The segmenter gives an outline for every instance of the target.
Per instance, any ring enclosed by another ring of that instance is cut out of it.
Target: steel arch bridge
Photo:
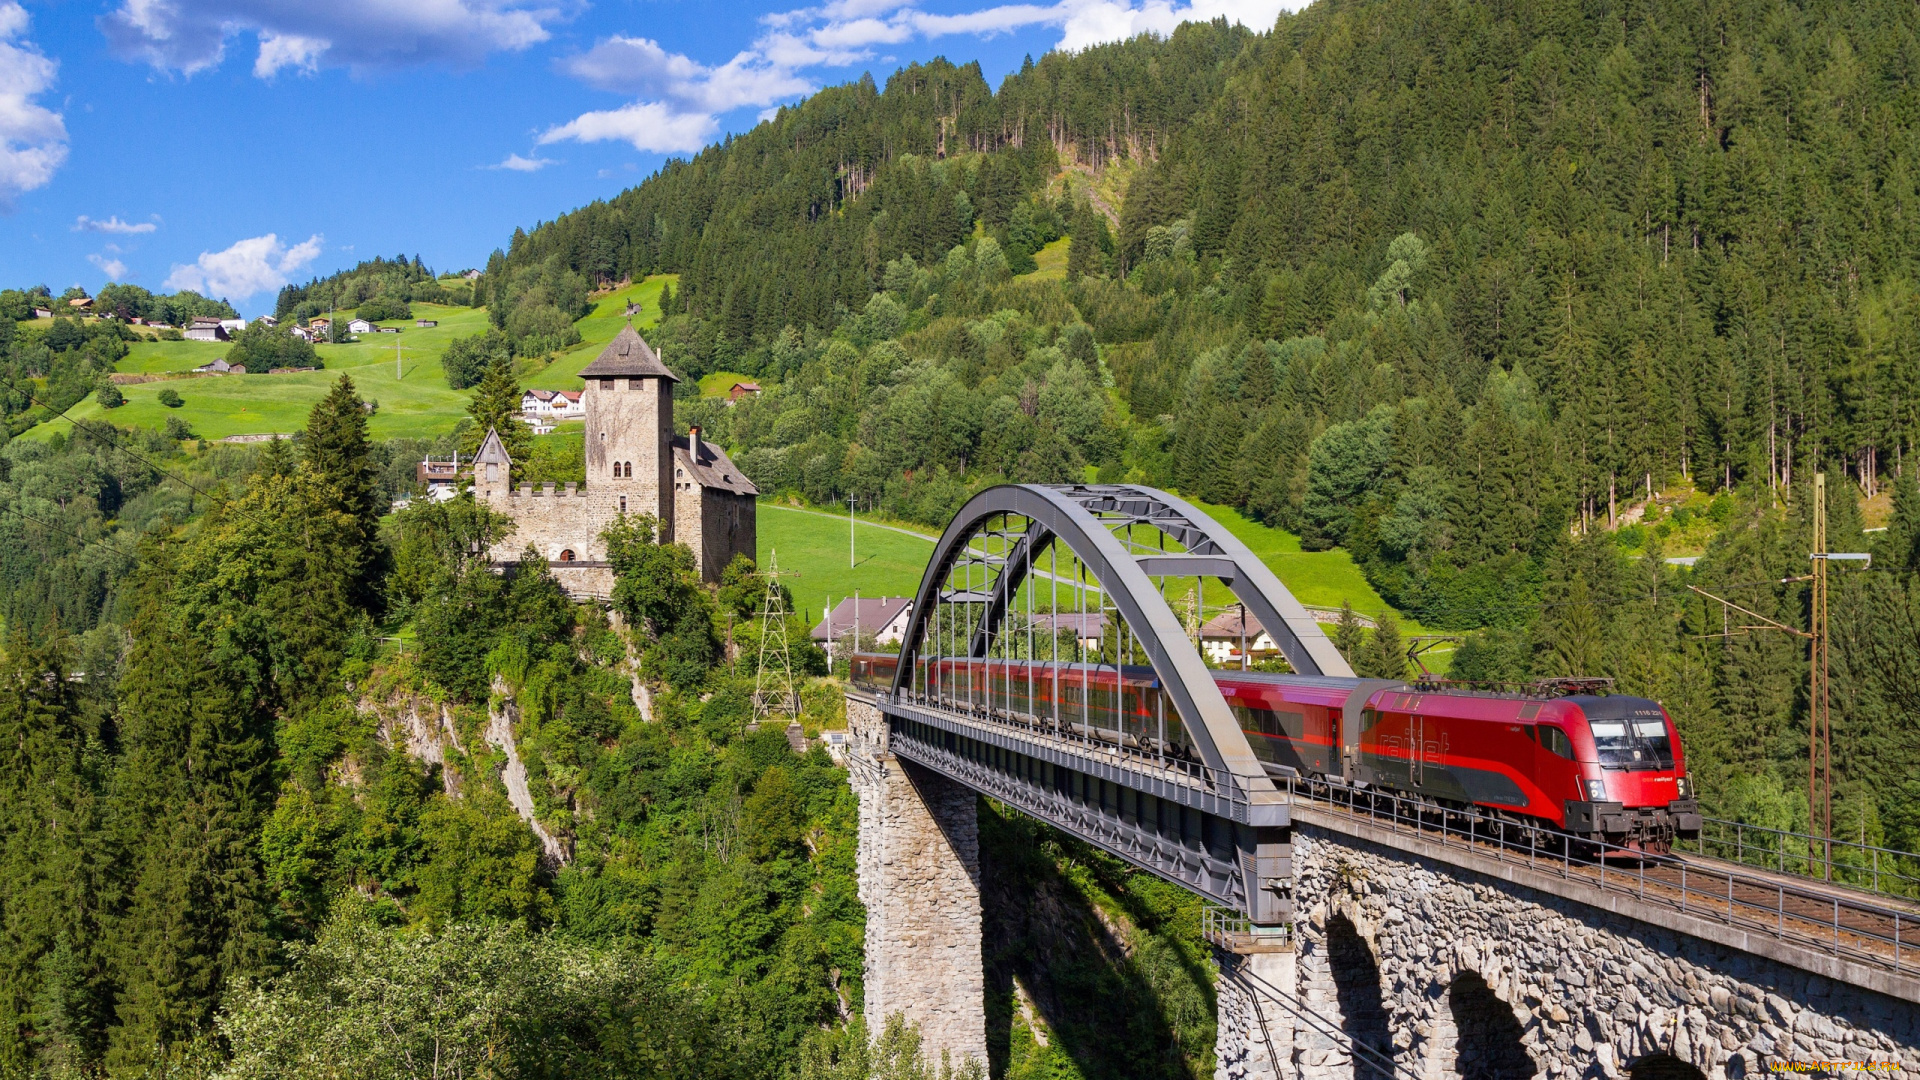
[[[1195,507],[1163,491],[1131,485],[1002,485],[980,492],[961,509],[940,538],[919,587],[899,656],[855,664],[856,695],[869,695],[886,721],[886,751],[1015,807],[1266,926],[1287,922],[1291,914],[1291,805],[1255,754],[1202,657],[1196,637],[1205,594],[1231,595],[1245,637],[1248,618],[1263,628],[1296,674],[1352,679],[1352,670],[1303,607],[1239,539]]]

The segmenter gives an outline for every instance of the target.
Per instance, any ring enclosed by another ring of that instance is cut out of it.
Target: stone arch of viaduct
[[[1617,895],[1361,827],[1309,802],[1288,803],[1284,845],[1244,845],[1237,859],[1249,872],[1235,907],[1257,918],[1262,893],[1284,888],[1290,934],[1218,947],[1216,1077],[1316,1080],[1526,1080],[1739,1080],[1783,1068],[1839,1076],[1844,1062],[1875,1062],[1871,1076],[1920,1080],[1920,978],[1827,957],[1656,909],[1623,904]],[[1300,672],[1352,675],[1306,612],[1244,545],[1190,505],[1150,488],[1022,485],[991,489],[972,500],[945,532],[922,581],[895,686],[849,696],[847,764],[859,801],[859,889],[868,911],[866,1009],[871,1018],[898,1012],[919,1023],[927,1048],[986,1059],[977,799],[1002,792],[895,739],[903,718],[926,716],[899,705],[931,612],[956,595],[953,573],[987,523],[1017,515],[1025,528],[990,560],[999,571],[964,598],[984,609],[959,655],[989,656],[996,627],[1046,544],[1061,543],[1097,575],[1184,715],[1197,718],[1208,763],[1254,792],[1275,793],[1184,629],[1150,579],[1155,574],[1217,577],[1228,584]],[[1151,523],[1179,542],[1174,555],[1142,554],[1119,542],[1116,521]],[[1157,873],[1152,861],[1116,852]]]

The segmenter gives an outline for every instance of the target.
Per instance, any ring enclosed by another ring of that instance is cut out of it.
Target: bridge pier
[[[867,910],[866,933],[865,1016],[876,1035],[889,1015],[899,1013],[920,1027],[923,1051],[936,1062],[945,1051],[956,1065],[971,1055],[986,1064],[985,982],[981,945],[980,877],[976,795],[966,787],[888,753],[886,719],[872,704],[848,699],[848,773],[859,800],[858,893]]]
[[[1293,1015],[1276,998],[1296,994],[1296,957],[1291,943],[1259,944],[1242,941],[1228,947],[1216,946],[1215,957],[1221,975],[1216,985],[1217,1017],[1215,1080],[1299,1080],[1296,1049],[1296,1028]]]

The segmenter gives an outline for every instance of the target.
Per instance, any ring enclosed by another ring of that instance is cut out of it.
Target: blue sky
[[[163,291],[187,286],[229,298],[248,315],[271,309],[277,287],[375,255],[418,254],[440,271],[477,266],[519,226],[528,226],[637,183],[664,161],[753,126],[763,114],[818,88],[935,56],[980,61],[992,86],[1030,54],[1077,48],[1219,15],[1261,30],[1301,0],[1057,0],[1042,2],[843,0],[805,9],[785,3],[714,4],[661,0],[0,0],[0,286],[97,287],[112,279]]]

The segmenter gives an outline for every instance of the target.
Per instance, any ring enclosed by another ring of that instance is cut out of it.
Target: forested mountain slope
[[[659,332],[670,362],[695,375],[723,368],[758,375],[770,392],[737,408],[687,407],[767,489],[866,503],[936,525],[972,490],[994,480],[1128,479],[1170,485],[1300,532],[1309,546],[1347,545],[1384,597],[1429,625],[1476,632],[1459,660],[1470,675],[1605,674],[1665,699],[1691,734],[1716,809],[1803,823],[1804,681],[1798,645],[1783,636],[1720,638],[1720,610],[1682,588],[1660,556],[1674,506],[1716,495],[1721,538],[1689,579],[1779,618],[1804,620],[1806,555],[1809,476],[1830,473],[1837,546],[1865,547],[1856,500],[1911,481],[1920,339],[1915,309],[1917,12],[1898,3],[1519,3],[1321,2],[1259,34],[1215,24],[1038,60],[990,92],[975,68],[936,63],[826,91],[618,196],[522,234],[490,263],[481,290],[510,301],[528,281],[678,271],[682,288]],[[1906,595],[1903,524],[1879,540],[1883,569],[1840,586],[1854,644],[1842,762],[1850,831],[1920,840],[1913,793],[1900,793],[1920,748],[1894,719],[1907,690],[1882,674],[1920,654]],[[1023,278],[1030,253],[1062,232],[1072,238],[1067,282]],[[1090,181],[1129,177],[1114,219],[1089,204]],[[1646,515],[1631,544],[1610,542],[1610,528]]]

